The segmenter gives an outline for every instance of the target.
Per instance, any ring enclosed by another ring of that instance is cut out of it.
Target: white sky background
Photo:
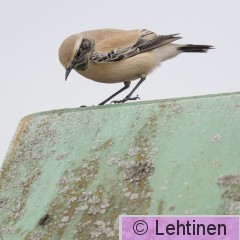
[[[86,79],[72,71],[66,83],[64,79],[65,71],[58,59],[58,49],[62,41],[67,37],[72,34],[87,30],[99,28],[116,28],[125,29],[146,28],[161,34],[181,33],[182,39],[177,43],[208,44],[213,45],[217,48],[206,54],[183,54],[174,59],[166,62],[152,74],[146,80],[137,91],[142,100],[148,100],[240,91],[240,1],[236,0],[203,0],[199,1],[187,0],[180,1],[146,0],[95,0],[83,1],[79,0],[69,1],[64,0],[52,1],[45,0],[35,1],[0,0],[0,66],[1,70],[0,101],[0,163],[4,158],[20,119],[26,115],[38,112],[56,109],[79,107],[81,105],[95,105],[105,99],[124,85],[120,84],[101,84]],[[130,91],[128,90],[115,99],[122,99]],[[138,82],[134,81],[132,86]]]

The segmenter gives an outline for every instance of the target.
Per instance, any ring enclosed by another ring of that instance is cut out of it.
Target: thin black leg
[[[122,92],[128,88],[129,88],[130,84],[130,82],[124,82],[124,87],[119,90],[115,93],[105,100],[103,102],[99,103],[99,105],[103,105],[114,97],[118,95],[118,94]]]
[[[120,100],[113,101],[113,103],[123,103],[130,100],[136,100],[140,98],[138,97],[133,97],[131,98],[132,95],[136,90],[144,81],[146,78],[147,77],[142,77],[136,85],[132,90],[124,99]]]

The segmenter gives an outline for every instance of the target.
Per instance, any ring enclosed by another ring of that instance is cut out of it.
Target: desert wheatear
[[[65,39],[61,45],[59,51],[59,57],[60,61],[66,70],[65,81],[73,69],[86,78],[99,82],[106,83],[114,83],[123,82],[125,86],[98,105],[103,105],[117,95],[129,87],[132,80],[141,79],[129,94],[122,100],[112,102],[121,103],[131,100],[135,100],[139,97],[131,97],[134,92],[145,79],[147,75],[151,72],[164,61],[174,57],[183,52],[197,52],[204,53],[213,48],[212,46],[208,45],[176,44],[171,43],[181,38],[178,34],[164,35],[159,35],[151,31],[144,29],[130,30],[108,29],[100,29],[87,31],[72,35]]]

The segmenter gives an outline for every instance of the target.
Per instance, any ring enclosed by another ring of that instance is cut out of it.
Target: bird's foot
[[[117,104],[126,102],[132,100],[136,100],[140,99],[138,95],[136,97],[132,97],[126,96],[124,99],[120,100],[115,100],[110,103],[112,103]]]

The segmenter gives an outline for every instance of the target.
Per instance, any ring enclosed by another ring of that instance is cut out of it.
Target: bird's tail
[[[213,49],[214,47],[210,45],[196,45],[189,44],[185,45],[178,47],[178,50],[184,52],[195,52],[206,53],[209,49]]]

